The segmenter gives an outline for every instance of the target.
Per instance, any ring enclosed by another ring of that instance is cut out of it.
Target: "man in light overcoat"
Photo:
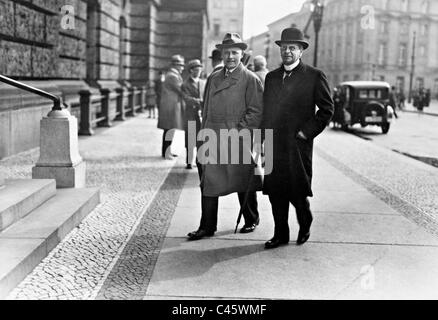
[[[184,69],[185,64],[183,56],[175,55],[171,59],[171,65],[165,76],[165,79],[162,85],[159,108],[158,123],[158,128],[163,129],[162,150],[162,157],[169,160],[177,156],[171,152],[171,145],[176,129],[184,130],[184,94],[181,89],[181,85],[183,84],[183,79],[181,75]]]
[[[202,214],[199,229],[188,234],[189,240],[197,240],[207,236],[212,236],[217,229],[218,197],[237,192],[240,203],[243,209],[244,225],[239,232],[246,233],[254,231],[259,222],[256,191],[261,189],[261,176],[254,174],[254,163],[252,157],[250,162],[244,163],[245,155],[251,152],[251,147],[244,143],[240,143],[237,150],[232,150],[228,139],[220,139],[220,130],[229,130],[234,129],[240,132],[249,132],[260,127],[263,110],[263,87],[258,77],[244,66],[241,61],[247,46],[236,33],[228,33],[221,44],[215,46],[222,51],[225,66],[212,74],[207,81],[203,110],[202,129],[212,131],[217,138],[217,152],[210,151],[205,153],[198,149],[198,156],[201,181],[202,203]],[[236,154],[240,155],[238,163],[233,163],[230,158]],[[226,159],[225,163],[221,160],[222,156]],[[228,149],[226,157],[223,151]]]

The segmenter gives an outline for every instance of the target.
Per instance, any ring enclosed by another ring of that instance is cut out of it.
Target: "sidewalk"
[[[427,115],[438,116],[438,100],[433,99],[430,103],[430,106],[424,108],[422,113]],[[404,112],[421,113],[416,109],[418,108],[414,107],[412,103],[409,104],[406,99],[405,105],[405,109],[402,111]]]
[[[317,139],[314,157],[314,197],[310,202],[315,217],[310,240],[301,247],[294,244],[298,229],[293,208],[290,213],[291,241],[289,245],[270,250],[264,250],[264,242],[272,237],[273,225],[270,205],[267,197],[258,193],[261,224],[252,234],[233,234],[239,207],[236,194],[220,198],[218,231],[214,237],[192,242],[186,241],[186,234],[198,227],[200,216],[200,194],[196,170],[184,170],[183,133],[177,133],[174,149],[180,156],[177,160],[167,161],[160,158],[161,131],[156,129],[156,121],[141,115],[108,129],[99,129],[95,136],[79,138],[80,151],[87,163],[87,186],[101,188],[102,203],[82,221],[10,295],[9,299],[218,299],[226,298],[283,299],[438,299],[438,171],[433,167],[395,153],[343,132],[327,130]],[[0,161],[0,168],[7,177],[29,177],[32,165],[38,159],[38,149]]]
[[[190,173],[180,197],[149,285],[145,299],[301,299],[438,299],[438,237],[432,235],[397,211],[358,182],[353,180],[320,155],[328,156],[323,149],[335,147],[336,139],[352,138],[328,131],[317,144],[322,146],[314,157],[315,174],[314,187],[315,198],[310,202],[315,217],[310,240],[302,246],[295,246],[294,241],[298,231],[294,210],[290,213],[291,241],[290,245],[271,250],[265,250],[263,244],[273,236],[273,224],[268,197],[258,194],[261,224],[254,233],[245,235],[233,233],[239,207],[236,194],[220,198],[218,231],[214,237],[192,242],[186,241],[186,234],[198,227],[200,215],[200,196],[196,171]],[[412,170],[430,170],[426,166],[395,154],[393,160],[401,165],[413,165]],[[382,148],[381,152],[394,156]],[[331,140],[326,146],[321,144]]]

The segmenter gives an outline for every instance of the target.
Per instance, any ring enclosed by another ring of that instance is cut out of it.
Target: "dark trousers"
[[[309,231],[313,219],[308,198],[306,197],[292,198],[282,195],[269,195],[269,199],[271,203],[274,221],[275,225],[274,234],[274,238],[281,239],[279,240],[289,241],[289,227],[288,223],[289,211],[289,202],[295,207],[297,219],[300,227],[301,231],[305,232]]]
[[[186,164],[191,164],[192,161],[195,156],[196,158],[196,152],[192,151],[194,150],[189,150],[189,142],[188,129],[188,125],[186,125],[185,130],[185,138],[186,158]],[[187,120],[188,121],[194,121],[196,125],[195,134],[195,140],[193,144],[196,149],[197,150],[199,146],[200,146],[198,141],[197,140],[197,136],[200,130],[201,124],[200,119],[198,118],[193,118],[195,119]]]
[[[200,224],[199,229],[205,230],[209,232],[215,232],[217,228],[218,205],[219,197],[209,197],[202,195],[201,202],[201,211],[202,211]],[[246,204],[243,209],[243,217],[246,225],[250,225],[254,223],[259,224],[259,217],[257,197],[256,192],[248,192],[248,198]],[[245,201],[246,192],[241,192],[243,193],[238,193],[239,201],[241,208]],[[202,175],[202,169],[201,164],[197,163],[199,177],[203,176]]]
[[[166,129],[168,130],[164,130],[162,138],[162,157],[165,157],[166,153],[166,150],[171,146],[172,142],[173,141],[168,141],[165,139],[166,135],[170,129]]]

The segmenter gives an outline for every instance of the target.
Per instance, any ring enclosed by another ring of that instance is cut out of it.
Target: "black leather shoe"
[[[191,232],[186,236],[188,236],[188,240],[197,240],[201,239],[205,237],[210,237],[214,235],[214,232],[210,232],[202,229],[198,229],[198,230]]]
[[[288,244],[289,241],[288,240],[284,240],[278,239],[274,237],[275,238],[273,238],[265,243],[265,249],[271,249],[279,247],[280,245],[284,245]]]
[[[297,245],[301,245],[303,244],[309,239],[310,235],[310,231],[305,232],[299,231],[296,243]]]
[[[240,229],[240,233],[248,233],[252,232],[256,229],[257,225],[254,223],[250,225],[245,225]]]
[[[192,169],[192,165],[191,164],[187,164],[186,167],[186,169],[190,169],[188,170]]]
[[[171,154],[172,157],[178,157],[178,155],[176,154]]]

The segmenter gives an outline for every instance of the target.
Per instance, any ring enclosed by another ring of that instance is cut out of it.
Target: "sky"
[[[293,12],[299,11],[305,0],[245,0],[244,9],[244,15],[243,38],[246,39],[259,34],[267,30],[267,25]]]

